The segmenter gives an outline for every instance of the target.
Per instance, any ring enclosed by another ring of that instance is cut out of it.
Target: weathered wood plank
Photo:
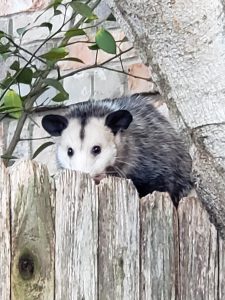
[[[141,214],[141,250],[140,254],[141,266],[141,295],[140,299],[147,300],[171,300],[176,299],[177,289],[177,277],[176,275],[178,263],[178,246],[177,235],[178,231],[177,214],[170,197],[166,194],[158,193],[153,194],[141,199],[140,216]]]
[[[180,252],[180,299],[188,300],[191,299],[199,300],[203,299],[213,300],[224,299],[219,297],[219,282],[218,273],[220,269],[221,273],[219,276],[224,276],[225,270],[218,267],[219,261],[218,233],[213,224],[210,223],[207,212],[206,212],[197,198],[192,197],[192,198],[185,199],[180,203],[178,211],[179,219]]]
[[[98,248],[99,254],[98,259],[99,291],[99,300],[110,300],[114,299],[119,300],[121,299],[126,300],[130,299],[134,300],[139,299],[139,229],[139,198],[132,184],[125,180],[111,177],[101,183],[99,187],[99,240]]]
[[[12,280],[11,296],[13,300],[51,300],[54,296],[54,241],[53,222],[51,210],[51,199],[54,194],[47,169],[36,163],[29,161],[25,161],[13,166],[10,171],[11,195],[11,210],[12,222],[11,226],[12,240],[12,271],[11,282]]]
[[[219,260],[218,265],[219,263],[218,282],[218,299],[221,300],[225,299],[225,241],[218,236],[219,250],[219,257],[218,255]]]
[[[97,188],[92,180],[86,175],[68,171],[63,171],[56,180],[56,185],[57,189],[56,196],[56,214],[55,219],[56,241],[56,261],[55,265],[56,281],[55,300],[67,299],[78,300],[88,299],[87,300],[97,299],[97,257],[98,235],[98,213]]]
[[[10,262],[11,258],[10,251],[10,204],[9,206],[10,200],[10,196],[9,177],[5,167],[0,161],[0,300],[10,300]]]

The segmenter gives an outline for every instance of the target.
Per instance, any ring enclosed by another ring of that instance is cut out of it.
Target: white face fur
[[[114,111],[101,118],[91,116],[87,118],[85,112],[81,113],[79,118],[69,118],[59,115],[47,115],[42,118],[42,127],[51,135],[57,137],[57,157],[60,167],[88,173],[95,179],[96,183],[100,181],[106,174],[107,167],[115,167],[117,157],[123,148],[122,135],[121,133],[128,128],[133,119],[132,115],[128,110],[120,110]]]
[[[84,135],[83,139],[80,138],[81,126],[80,122],[76,119],[71,119],[67,127],[62,131],[62,135],[57,138],[57,157],[61,167],[88,173],[96,180],[101,180],[105,175],[105,171],[107,167],[112,166],[115,162],[117,154],[117,145],[119,141],[119,135],[115,136],[109,128],[105,124],[105,118],[90,118],[84,128]]]

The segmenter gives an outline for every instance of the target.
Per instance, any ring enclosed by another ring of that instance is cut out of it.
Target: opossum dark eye
[[[94,155],[97,155],[101,153],[101,147],[99,146],[93,146],[92,151],[91,149],[91,153]]]
[[[74,150],[72,148],[68,148],[67,153],[69,157],[72,157],[74,153]]]

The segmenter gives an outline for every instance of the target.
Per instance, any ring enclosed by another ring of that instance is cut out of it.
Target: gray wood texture
[[[9,179],[8,172],[4,166],[0,161],[0,300],[10,300],[10,266],[11,258],[10,251],[11,253],[10,236],[10,192]]]
[[[177,282],[177,266],[179,254],[177,237],[178,229],[177,216],[176,211],[168,194],[154,193],[154,195],[147,196],[141,200],[141,208],[140,212],[141,224],[141,245],[140,249],[141,271],[141,299],[146,300],[150,299],[155,300],[161,299],[166,300],[172,300],[176,299],[178,289]]]
[[[54,193],[50,180],[49,175],[46,168],[33,162],[25,161],[13,166],[10,170],[11,200],[11,245],[12,249],[11,286],[11,300],[49,300],[53,299],[54,293],[54,227],[51,208],[51,199]]]
[[[196,198],[183,199],[179,207],[179,229],[180,251],[180,299],[197,299],[195,300],[205,299],[209,300],[224,299],[219,297],[219,289],[224,289],[221,285],[221,278],[218,278],[219,272],[219,246],[220,246],[218,233],[215,228],[210,222],[207,213]],[[224,273],[225,269],[220,269],[220,276],[224,277]]]
[[[121,299],[139,299],[139,276],[140,272],[139,259],[140,228],[139,219],[139,199],[136,191],[130,182],[111,177],[99,185],[99,227],[98,262],[99,300]]]
[[[167,103],[173,118],[176,119],[192,147],[192,154],[194,161],[194,170],[198,178],[197,191],[210,214],[213,221],[225,238],[225,199],[224,195],[225,187],[225,92],[225,83],[224,79],[225,69],[225,35],[224,30],[225,10],[224,1],[218,0],[207,0],[191,1],[181,0],[177,1],[159,0],[134,0],[130,1],[124,0],[105,0],[113,10],[114,15],[127,36],[134,44],[138,53],[146,64],[149,64],[154,72],[153,77]]]
[[[183,199],[176,211],[167,193],[154,193],[140,200],[131,182],[117,178],[106,178],[97,187],[88,175],[67,171],[60,172],[52,181],[46,168],[34,162],[22,161],[9,169],[10,179],[6,169],[1,165],[0,172],[0,260],[1,264],[0,275],[0,300],[29,300],[34,299],[55,300],[124,300],[128,299],[141,300],[203,300],[223,300],[225,296],[225,245],[214,225],[210,222],[208,214],[198,199],[194,197]],[[10,253],[12,263],[10,269]]]
[[[93,181],[85,175],[69,171],[65,171],[56,178],[57,189],[56,196],[56,214],[55,219],[56,241],[55,280],[56,284],[55,295],[55,300],[68,299],[74,300],[91,299],[97,299],[97,257],[98,235],[98,196],[97,189]]]

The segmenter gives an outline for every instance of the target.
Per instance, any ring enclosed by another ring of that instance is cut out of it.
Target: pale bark
[[[128,37],[134,44],[145,63],[150,64],[154,71],[154,78],[168,105],[174,117],[181,122],[184,130],[193,146],[194,171],[197,178],[197,191],[210,214],[211,218],[217,226],[221,234],[225,237],[225,115],[225,82],[224,78],[225,70],[225,62],[224,3],[220,0],[202,0],[198,1],[174,0],[142,0],[106,0],[112,9],[115,16]]]

